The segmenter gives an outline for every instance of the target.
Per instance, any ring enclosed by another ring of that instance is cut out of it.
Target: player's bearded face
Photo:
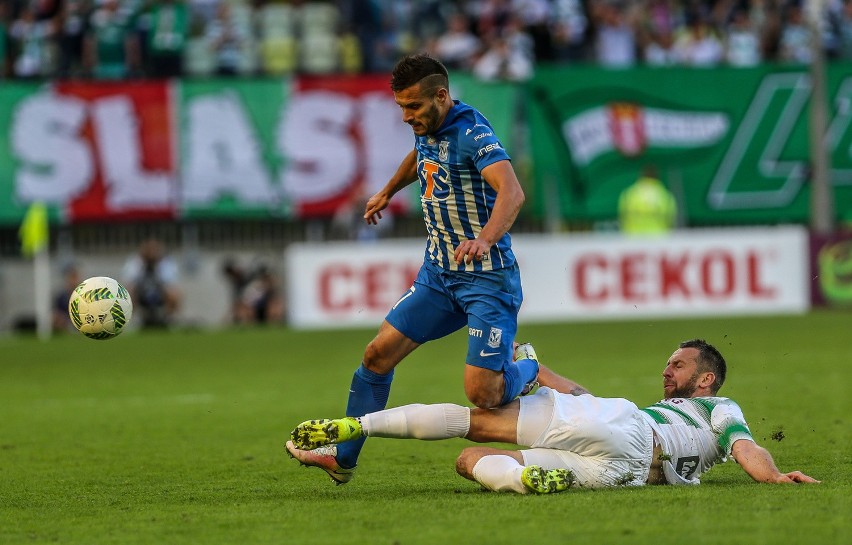
[[[445,94],[440,96],[432,90],[422,90],[419,85],[414,85],[401,91],[394,93],[396,102],[402,108],[402,118],[404,122],[410,125],[415,135],[422,136],[435,132],[442,122],[445,113],[440,106],[441,97],[446,100]]]
[[[412,116],[407,122],[411,126],[413,131],[416,135],[421,136],[432,133],[438,128],[440,117],[440,111],[434,100],[424,100],[423,105]]]
[[[699,374],[696,370],[685,382],[680,384],[674,383],[669,387],[668,383],[664,382],[664,395],[665,399],[678,398],[690,398],[696,390],[699,377]]]
[[[679,398],[691,398],[698,388],[697,386],[700,376],[697,362],[698,352],[696,348],[679,348],[670,357],[663,372],[664,399]]]
[[[422,125],[425,127],[425,132],[428,134],[436,131],[439,128],[440,110],[433,100],[430,104],[427,110],[423,115]]]

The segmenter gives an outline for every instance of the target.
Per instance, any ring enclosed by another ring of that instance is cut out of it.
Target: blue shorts
[[[420,270],[413,286],[399,299],[386,316],[388,322],[407,337],[420,344],[443,337],[468,325],[468,344],[466,364],[502,372],[505,364],[512,361],[513,343],[517,330],[517,317],[523,298],[518,265],[491,271],[471,272],[447,271],[426,260]]]

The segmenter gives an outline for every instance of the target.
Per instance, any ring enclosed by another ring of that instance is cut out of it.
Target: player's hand
[[[481,261],[487,255],[490,249],[490,245],[478,239],[472,240],[464,240],[456,249],[454,255],[454,259],[457,264],[461,264],[463,260],[467,264],[471,264],[474,260]]]
[[[820,483],[821,481],[815,479],[798,471],[794,471],[789,473],[783,474],[784,479],[780,482],[795,483]]]
[[[363,218],[367,224],[377,225],[378,220],[382,218],[381,211],[385,209],[388,206],[390,199],[386,197],[384,193],[380,192],[375,194],[367,201]]]

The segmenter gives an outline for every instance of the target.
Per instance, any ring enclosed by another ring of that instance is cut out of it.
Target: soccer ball
[[[76,329],[89,338],[100,340],[110,339],[120,334],[131,318],[133,306],[128,291],[117,281],[108,277],[99,276],[86,279],[73,290],[69,302],[69,314],[72,322]]]

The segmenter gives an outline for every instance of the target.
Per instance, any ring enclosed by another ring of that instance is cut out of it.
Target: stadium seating
[[[290,5],[282,4],[267,4],[258,10],[258,27],[261,37],[266,38],[279,38],[283,37],[292,38],[294,35],[294,23],[295,15],[294,10]]]
[[[306,2],[300,9],[299,15],[302,31],[307,35],[316,33],[331,34],[335,34],[339,22],[340,14],[337,8],[333,5],[329,3],[315,2]]]
[[[300,61],[300,66],[303,72],[310,74],[328,74],[336,71],[338,67],[339,49],[339,41],[336,35],[324,32],[312,32],[304,35],[301,40]]]
[[[213,53],[206,38],[202,37],[188,39],[184,53],[184,68],[188,76],[199,77],[207,76],[213,73],[215,69],[215,58]]]
[[[263,39],[260,45],[261,66],[264,72],[271,75],[283,75],[291,73],[296,69],[298,61],[297,53],[298,49],[296,40],[291,36],[271,36]]]

